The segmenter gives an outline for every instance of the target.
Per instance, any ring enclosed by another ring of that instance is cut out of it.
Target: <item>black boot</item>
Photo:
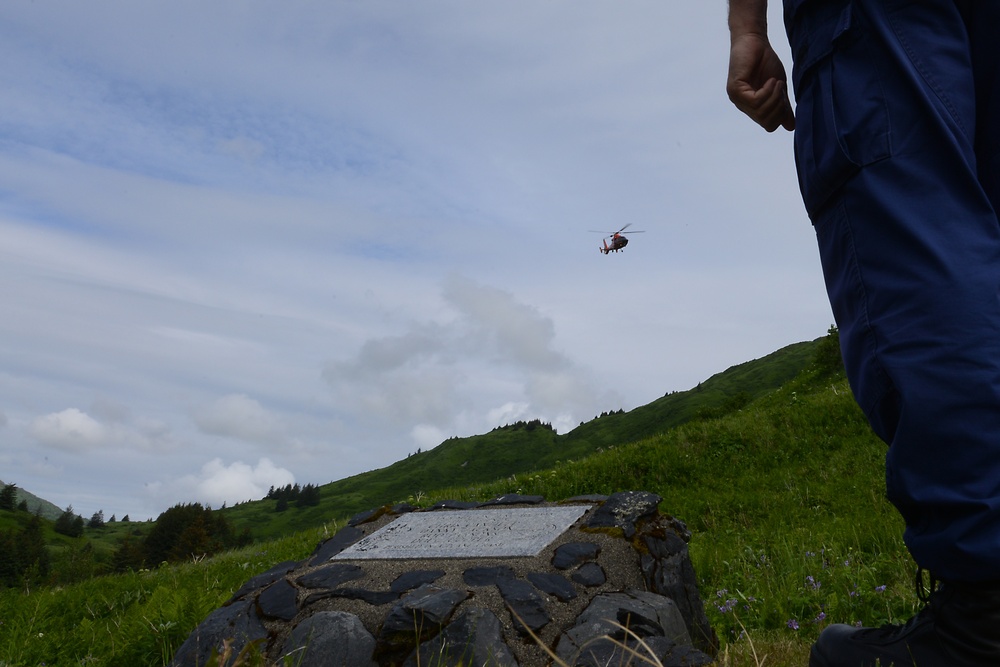
[[[809,667],[967,667],[997,667],[1000,663],[1000,584],[942,583],[935,588],[932,580],[932,591],[929,596],[922,596],[926,603],[924,609],[904,625],[888,625],[881,628],[860,628],[839,624],[830,626],[823,631],[811,651]]]

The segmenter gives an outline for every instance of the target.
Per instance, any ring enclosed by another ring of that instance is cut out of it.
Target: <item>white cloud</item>
[[[28,424],[26,430],[27,434],[43,446],[65,451],[81,453],[99,450],[125,449],[145,451],[154,445],[168,442],[171,432],[170,426],[159,420],[143,416],[132,421],[129,408],[119,404],[100,400],[95,402],[93,410],[95,416],[76,408],[68,408],[59,412],[37,417]]]
[[[295,483],[295,475],[288,470],[277,466],[268,458],[260,458],[255,467],[239,460],[227,465],[219,458],[214,458],[203,465],[198,473],[184,476],[172,481],[150,484],[146,492],[164,502],[191,502],[195,501],[216,507],[225,503],[229,504],[263,498],[271,486],[277,487]]]
[[[220,398],[196,412],[194,419],[199,429],[205,433],[265,444],[274,444],[282,441],[284,437],[279,419],[272,413],[263,407],[258,401],[243,394],[231,394]]]
[[[344,410],[367,416],[373,422],[386,420],[403,425],[421,424],[410,435],[423,447],[433,431],[468,434],[487,430],[512,418],[528,417],[550,420],[589,416],[604,398],[584,371],[554,347],[555,322],[508,292],[453,274],[445,280],[442,293],[446,307],[437,320],[412,323],[406,333],[365,340],[354,359],[328,363],[323,373]]]
[[[110,444],[108,440],[109,434],[106,428],[86,413],[76,408],[68,408],[60,412],[36,418],[29,427],[29,434],[45,446],[71,451],[81,451]]]

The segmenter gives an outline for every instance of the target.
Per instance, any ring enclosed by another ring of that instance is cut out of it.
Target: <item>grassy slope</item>
[[[626,413],[610,414],[583,424],[566,434],[558,435],[547,428],[500,428],[486,434],[463,438],[451,438],[431,450],[410,456],[387,467],[357,475],[322,486],[322,502],[315,507],[275,513],[275,501],[259,501],[243,504],[223,510],[239,531],[248,526],[256,537],[273,537],[316,526],[386,504],[407,500],[415,502],[428,492],[447,486],[461,487],[492,482],[514,474],[546,469],[565,461],[585,457],[601,449],[657,435],[700,415],[718,415],[781,386],[810,365],[818,340],[790,345],[760,359],[744,363],[717,374],[689,391],[672,393]]]
[[[64,511],[54,504],[48,501],[38,497],[22,488],[18,487],[17,492],[17,502],[26,501],[28,506],[28,511],[32,513],[39,512],[41,516],[52,521],[56,520]],[[0,489],[11,482],[0,481]]]
[[[456,481],[448,488],[428,486],[424,504],[447,498],[483,500],[510,492],[537,493],[553,499],[584,493],[643,488],[663,495],[662,509],[687,521],[693,532],[691,552],[708,612],[724,643],[723,665],[755,665],[765,653],[767,665],[804,664],[810,642],[828,621],[874,624],[906,618],[917,604],[912,591],[912,565],[901,540],[899,518],[884,499],[883,464],[884,446],[871,435],[843,380],[809,371],[726,415],[710,416],[714,408],[707,403],[691,409],[702,417],[655,435],[540,470],[508,475],[494,482]],[[204,615],[221,604],[242,581],[280,560],[305,558],[320,536],[336,530],[327,513],[313,528],[202,562],[142,573],[102,578],[65,588],[38,592],[0,591],[0,666],[31,664],[99,664],[157,665],[163,662]],[[436,454],[399,461],[397,472],[434,483],[434,456],[454,455],[448,466],[465,454],[454,440]],[[366,502],[371,492],[400,498],[390,482],[373,492],[354,479],[353,493]],[[507,441],[482,437],[473,451],[485,460],[491,442],[504,451]],[[751,364],[736,368],[745,373],[757,372]]]

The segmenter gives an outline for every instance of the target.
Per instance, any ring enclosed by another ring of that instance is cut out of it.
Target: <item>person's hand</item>
[[[742,111],[769,132],[773,132],[780,126],[790,131],[795,127],[794,113],[788,98],[786,73],[783,65],[765,36],[752,32],[746,32],[732,37],[727,90],[730,100]]]

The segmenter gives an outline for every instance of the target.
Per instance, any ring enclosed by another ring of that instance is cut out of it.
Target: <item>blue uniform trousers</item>
[[[786,0],[785,19],[794,59],[793,82],[797,102],[795,152],[800,188],[817,236],[826,284],[840,334],[846,370],[855,396],[877,434],[889,444],[886,460],[887,495],[906,520],[905,540],[918,565],[947,581],[1000,581],[1000,221],[1000,69],[1000,2],[993,0]]]

